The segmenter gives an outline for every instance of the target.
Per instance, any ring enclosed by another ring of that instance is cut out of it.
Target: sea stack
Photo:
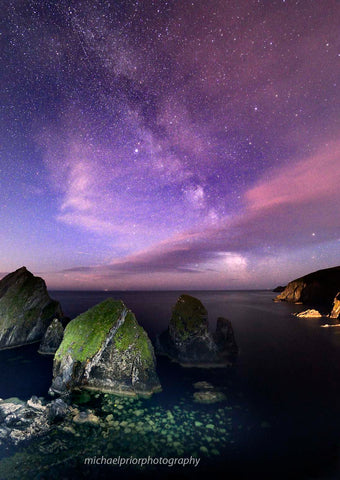
[[[316,306],[323,305],[330,309],[333,299],[340,290],[340,266],[336,267],[330,268],[317,271],[289,282],[286,288],[275,299],[275,301],[284,301],[294,303],[301,303]]]
[[[0,349],[14,347],[37,342],[41,340],[48,326],[53,318],[61,318],[63,315],[59,302],[51,299],[47,291],[46,285],[43,279],[35,276],[26,269],[26,267],[22,267],[4,277],[0,282]]]
[[[208,312],[199,299],[185,294],[179,297],[173,308],[171,317],[168,329],[159,336],[157,340],[157,350],[159,354],[163,354],[185,366],[210,367],[226,366],[230,364],[230,358],[234,356],[237,352],[237,348],[231,323],[228,319],[220,318],[218,320],[215,335],[209,331],[208,316]]]
[[[139,395],[148,396],[162,389],[156,371],[156,364],[153,347],[144,329],[138,324],[134,315],[122,302],[108,299],[73,319],[66,327],[64,333],[63,340],[54,357],[53,380],[50,392],[62,395],[78,389],[87,389],[133,396]]]

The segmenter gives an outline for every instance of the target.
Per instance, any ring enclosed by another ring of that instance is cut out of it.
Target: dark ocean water
[[[199,380],[209,381],[226,392],[235,428],[232,444],[221,440],[219,455],[199,466],[201,474],[206,470],[217,476],[222,473],[228,479],[274,479],[278,478],[321,479],[339,479],[340,415],[340,328],[320,328],[326,319],[298,319],[291,314],[303,310],[303,306],[271,302],[275,294],[265,291],[232,291],[226,292],[190,292],[203,302],[209,313],[209,321],[212,329],[218,316],[225,316],[232,321],[235,335],[240,351],[236,365],[227,369],[190,369],[181,367],[164,358],[158,359],[158,372],[164,391],[154,396],[147,405],[171,408],[181,396],[185,399],[192,395],[192,383]],[[61,302],[65,314],[72,318],[108,297],[122,299],[133,312],[152,338],[167,327],[173,305],[181,292],[58,292],[50,294]],[[37,355],[35,345],[24,348],[0,352],[0,398],[15,396],[26,400],[33,394],[46,396],[51,379],[52,359]],[[69,472],[66,467],[55,478],[83,478],[81,473]],[[208,413],[217,406],[203,406]],[[191,406],[183,400],[181,409]]]

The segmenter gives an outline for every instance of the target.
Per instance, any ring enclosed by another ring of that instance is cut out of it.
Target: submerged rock
[[[172,316],[167,330],[160,335],[157,339],[156,347],[159,354],[164,354],[183,365],[207,367],[212,366],[225,366],[230,363],[228,358],[236,354],[237,348],[230,320],[219,318],[215,334],[210,333],[208,326],[208,315],[207,311],[199,299],[188,295],[181,295],[178,299],[172,311]]]
[[[219,402],[225,400],[226,400],[226,396],[221,392],[214,390],[208,389],[210,390],[204,390],[196,392],[193,394],[194,400],[195,402],[200,403],[209,404]]]
[[[78,413],[73,417],[73,421],[77,424],[82,424],[99,425],[100,420],[98,416],[97,416],[92,412],[88,410],[89,411],[83,411]]]
[[[48,327],[40,344],[38,352],[41,354],[54,355],[61,343],[63,338],[64,329],[62,324],[59,319],[55,318]]]
[[[0,349],[8,348],[36,342],[41,340],[49,324],[54,317],[62,318],[63,314],[59,302],[51,299],[48,294],[45,282],[42,278],[36,277],[24,267],[23,267],[9,274],[0,281]]]
[[[153,347],[145,331],[137,322],[133,313],[127,309],[123,302],[107,299],[71,321],[65,329],[63,340],[55,355],[53,371],[53,380],[50,393],[64,394],[77,389],[89,389],[111,393],[117,393],[129,395],[149,395],[162,389],[155,370],[156,365]]]
[[[330,318],[336,319],[339,318],[340,314],[340,292],[338,292],[334,299],[333,303],[333,307],[331,312],[330,314]]]
[[[214,389],[214,386],[208,382],[204,381],[194,382],[193,386],[195,389],[210,390]]]
[[[330,307],[333,300],[336,295],[340,290],[340,266],[336,267],[320,270],[299,278],[288,283],[287,287],[275,299],[275,301],[282,301],[315,305],[325,305]]]
[[[318,310],[313,309],[309,309],[302,312],[294,314],[296,317],[303,318],[321,318],[322,316]]]

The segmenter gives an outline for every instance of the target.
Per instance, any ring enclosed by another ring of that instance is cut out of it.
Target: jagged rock
[[[46,411],[47,407],[43,403],[41,399],[34,395],[27,401],[27,406],[34,409],[34,410],[43,411],[41,412]]]
[[[53,380],[50,392],[60,394],[83,388],[112,393],[119,393],[129,395],[149,395],[161,389],[155,368],[155,358],[152,345],[145,331],[137,322],[133,313],[127,309],[123,302],[107,299],[71,321],[65,329],[63,340],[55,355],[53,373]]]
[[[48,327],[40,344],[38,352],[41,354],[54,355],[57,350],[62,342],[64,329],[62,324],[59,319],[55,318]]]
[[[8,348],[36,342],[41,340],[49,324],[54,317],[62,317],[62,311],[59,302],[51,299],[48,294],[44,280],[40,277],[36,277],[24,267],[23,267],[9,274],[0,281],[0,349]]]
[[[278,286],[276,287],[271,291],[275,293],[280,293],[284,291],[286,287],[284,286]]]
[[[24,407],[25,404],[26,403],[16,397],[12,397],[7,399],[2,399],[0,402],[0,422],[3,422],[8,415],[12,415],[13,414],[17,411]]]
[[[1,400],[0,405],[2,427],[0,435],[1,439],[5,441],[10,441],[16,444],[20,442],[34,437],[40,435],[45,432],[50,428],[47,419],[46,408],[36,408],[30,405],[30,401],[31,399],[32,404],[37,401],[32,397],[27,403],[17,398],[12,398]],[[39,407],[43,407],[41,401],[38,399]]]
[[[333,303],[333,307],[330,316],[330,318],[336,319],[339,318],[340,314],[340,292],[338,292],[334,299]]]
[[[156,341],[156,347],[159,354],[164,354],[183,365],[207,367],[214,366],[225,366],[230,364],[228,358],[236,353],[237,349],[230,321],[223,319],[219,319],[216,332],[214,335],[209,331],[208,324],[208,316],[207,311],[199,299],[188,295],[181,295],[178,299],[172,311],[172,315],[168,329],[159,336]]]
[[[233,355],[237,354],[238,348],[234,336],[234,334],[231,322],[227,319],[222,317],[217,318],[216,330],[214,336],[215,341],[220,351],[228,355]]]
[[[335,296],[340,290],[340,266],[336,267],[320,270],[299,278],[288,283],[287,287],[275,299],[275,301],[285,301],[295,303],[311,304],[312,306],[323,305],[330,307]]]
[[[296,317],[303,318],[321,318],[322,316],[318,310],[313,309],[309,309],[302,312],[294,314]]]
[[[69,405],[60,398],[58,398],[50,403],[48,410],[48,419],[51,423],[63,420],[66,416],[69,410]]]

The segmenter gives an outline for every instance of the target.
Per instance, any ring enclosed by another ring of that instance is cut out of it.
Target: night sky
[[[340,146],[340,2],[333,0],[252,0],[90,1],[2,0],[1,53],[0,268],[2,275],[23,265],[46,279],[49,288],[100,289],[203,289],[270,288],[311,271],[339,264]]]

